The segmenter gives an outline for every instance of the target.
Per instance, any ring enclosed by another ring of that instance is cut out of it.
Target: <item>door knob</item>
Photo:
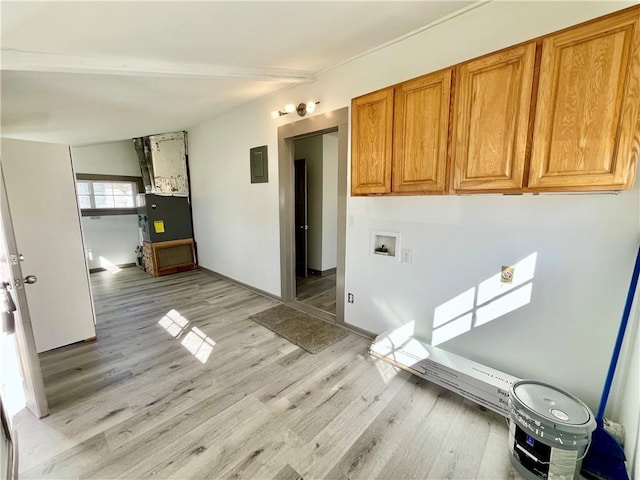
[[[34,284],[38,281],[37,276],[33,275],[27,275],[24,279],[24,283],[29,284]]]

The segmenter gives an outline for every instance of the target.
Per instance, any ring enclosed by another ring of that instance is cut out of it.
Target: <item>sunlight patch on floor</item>
[[[385,362],[377,358],[374,363],[379,374],[382,379],[386,384],[390,382],[398,373],[400,369],[391,365],[391,364]]]
[[[207,336],[201,330],[194,326],[185,336],[182,341],[181,344],[202,363],[206,363],[213,349],[215,342]]]
[[[100,265],[101,267],[105,269],[109,272],[113,274],[119,273],[121,270],[119,267],[107,259],[101,256],[99,257]]]
[[[188,320],[181,315],[177,311],[172,309],[158,322],[167,332],[175,338],[179,336],[187,325],[189,323]]]
[[[418,366],[424,359],[429,358],[429,353],[421,343],[413,337],[415,330],[415,322],[411,321],[400,327],[390,332],[379,335],[371,346],[371,351],[379,356],[383,356],[399,364],[414,368],[422,368]],[[398,369],[382,362],[377,362],[376,366],[383,380],[388,383],[391,378],[397,374]]]
[[[195,325],[188,329],[189,321],[176,310],[172,309],[157,322],[162,327],[173,337],[177,339],[182,338],[181,345],[195,357],[199,361],[204,364],[207,362],[211,354],[216,343]]]

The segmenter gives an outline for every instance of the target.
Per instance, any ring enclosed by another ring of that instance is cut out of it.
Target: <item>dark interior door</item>
[[[307,277],[307,235],[308,231],[307,182],[307,174],[306,159],[294,160],[294,173],[295,211],[296,271],[297,277]]]

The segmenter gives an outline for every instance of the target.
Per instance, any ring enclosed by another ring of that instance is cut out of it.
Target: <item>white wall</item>
[[[633,306],[627,327],[610,397],[607,407],[606,416],[613,419],[625,427],[625,452],[632,479],[640,477],[640,341],[640,289],[636,289]],[[632,268],[632,263],[621,275],[630,281]],[[620,305],[620,315],[624,306]]]
[[[76,147],[72,147],[72,154],[73,162],[76,173],[113,175],[134,176],[141,177],[141,171],[138,162],[138,158],[133,144],[133,140],[126,140],[114,142]]]
[[[140,243],[139,239],[137,215],[131,215],[114,215],[95,217],[82,217],[82,226],[85,242],[87,261],[91,269],[103,267],[101,257],[116,265],[136,263],[135,247]],[[141,173],[136,152],[132,140],[114,142],[80,147],[72,147],[72,156],[75,173],[114,175],[131,176],[141,177]]]
[[[136,256],[135,249],[140,243],[138,229],[137,215],[111,215],[96,217],[82,217],[82,227],[84,235],[87,259],[89,268],[104,268],[103,258],[110,264],[119,265],[131,264],[136,262]]]
[[[628,464],[631,470],[631,478],[638,478],[640,474],[640,385],[640,329],[638,325],[640,321],[640,308],[636,307],[636,313],[629,327],[629,331],[625,339],[626,343],[625,350],[621,356],[620,363],[623,367],[621,374],[621,391],[613,390],[614,399],[618,400],[618,408],[611,411],[611,418],[625,426],[625,452]],[[636,304],[640,300],[640,295],[636,295]],[[615,397],[616,393],[620,396]]]
[[[198,261],[200,265],[276,295],[280,295],[280,284],[278,178],[277,134],[272,123],[266,122],[247,105],[224,116],[220,120],[198,126],[188,132],[188,143],[194,235],[198,243]],[[250,184],[249,148],[268,144],[268,183]]]
[[[308,268],[322,271],[323,245],[323,143],[322,136],[315,136],[294,141],[294,160],[305,159],[307,170],[307,212],[309,229],[307,233],[307,260]]]
[[[627,270],[633,259],[637,242],[639,207],[637,189],[617,195],[478,196],[349,198],[346,253],[346,291],[355,293],[355,304],[346,304],[345,321],[376,333],[415,319],[419,335],[430,339],[434,308],[535,251],[538,256],[530,304],[442,345],[452,351],[522,377],[538,378],[575,393],[595,410],[606,371],[627,281],[618,273]],[[319,100],[317,115],[349,105],[353,97],[560,29],[629,5],[615,2],[493,2],[319,75],[316,82],[295,87],[237,109],[189,131],[194,220],[201,265],[277,295],[280,291],[279,202],[277,179],[277,127],[296,118],[271,119],[270,112],[287,103],[311,99]],[[369,255],[369,233],[371,229],[400,231],[404,247],[413,249],[413,265],[390,262]],[[269,184],[249,184],[248,148],[265,144],[269,145]]]
[[[94,314],[89,287],[87,267],[85,263],[73,172],[68,147],[64,145],[49,144],[2,139],[1,157],[17,245],[25,259],[21,266],[24,275],[35,274],[38,278],[37,284],[25,286],[38,353],[95,336]]]
[[[323,191],[322,222],[323,226],[322,233],[322,271],[324,271],[336,268],[337,262],[337,228],[338,216],[337,203],[338,181],[338,133],[323,134]]]

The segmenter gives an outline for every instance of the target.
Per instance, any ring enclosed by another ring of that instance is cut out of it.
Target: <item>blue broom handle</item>
[[[618,359],[620,353],[634,298],[640,272],[640,247],[637,254],[634,268],[621,321],[606,380],[596,417],[598,424],[601,424],[604,417],[604,413],[614,377]]]

